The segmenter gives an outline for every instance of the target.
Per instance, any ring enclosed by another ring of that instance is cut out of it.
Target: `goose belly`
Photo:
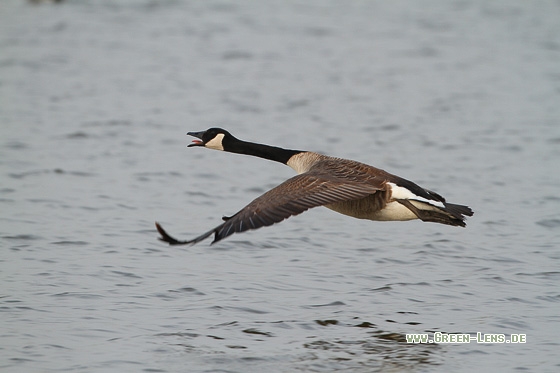
[[[387,204],[384,209],[381,210],[372,215],[369,219],[373,220],[384,221],[403,221],[417,219],[418,217],[409,209],[403,205],[395,201],[394,201]]]
[[[361,219],[364,219],[380,221],[401,221],[417,219],[417,216],[410,210],[396,201],[386,202],[385,197],[382,193],[371,195],[362,199],[339,202],[324,206],[339,213]]]

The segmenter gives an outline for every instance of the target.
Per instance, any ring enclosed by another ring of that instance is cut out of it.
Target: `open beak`
[[[187,147],[200,146],[204,146],[204,142],[202,141],[202,137],[206,131],[202,131],[198,132],[188,132],[187,135],[192,136],[198,138],[194,140],[193,140],[191,144],[187,145]]]

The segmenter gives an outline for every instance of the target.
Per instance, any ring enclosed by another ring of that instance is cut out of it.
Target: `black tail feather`
[[[445,208],[444,212],[445,211],[449,213],[458,218],[463,219],[463,215],[466,216],[473,216],[474,212],[473,213],[472,209],[467,206],[455,204],[448,203],[444,202]]]
[[[421,220],[427,222],[434,222],[447,225],[465,227],[466,225],[465,220],[465,216],[472,216],[473,212],[469,207],[461,205],[451,204],[444,202],[444,208],[425,203],[421,203],[427,205],[428,209],[423,209],[418,207],[409,200],[405,199],[399,199],[398,202],[410,210]],[[413,201],[418,205],[419,201]]]

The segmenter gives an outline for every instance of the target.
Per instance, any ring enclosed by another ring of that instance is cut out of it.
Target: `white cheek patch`
[[[418,196],[413,193],[409,190],[405,188],[389,182],[390,183],[386,183],[391,186],[392,198],[397,199],[406,199],[415,200],[421,202],[427,203],[434,206],[445,208],[445,206],[442,202],[433,200],[429,200],[423,197]]]
[[[214,138],[207,142],[206,142],[204,146],[211,149],[219,150],[223,151],[224,149],[222,143],[223,137],[224,139],[224,134],[221,134],[221,133],[217,135]]]

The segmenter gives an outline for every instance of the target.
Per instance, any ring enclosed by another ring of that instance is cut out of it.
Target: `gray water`
[[[254,1],[228,2],[98,0],[35,4],[23,1],[3,0],[0,7],[0,370],[14,372],[306,372],[559,371],[560,295],[560,3],[556,1]],[[239,138],[291,148],[312,150],[373,164],[443,194],[451,202],[470,205],[476,212],[465,229],[420,222],[375,222],[355,220],[320,207],[272,227],[233,236],[211,247],[209,240],[193,247],[170,247],[157,240],[155,220],[179,238],[191,238],[212,228],[259,195],[294,174],[288,167],[264,160],[185,146],[192,140],[184,134],[213,126],[225,127]],[[526,334],[526,344],[406,344],[405,334],[434,332]]]

